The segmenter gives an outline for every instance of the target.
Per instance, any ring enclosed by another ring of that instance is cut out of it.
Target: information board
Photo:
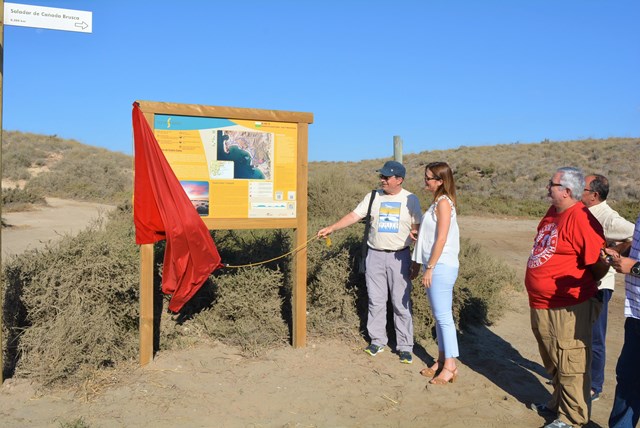
[[[292,315],[292,343],[295,348],[306,345],[307,216],[308,162],[308,125],[313,122],[313,115],[309,113],[145,101],[137,101],[151,127],[164,155],[197,211],[209,229],[263,229],[290,228],[295,230],[293,264]],[[140,301],[140,364],[145,365],[153,359],[154,303],[154,286],[153,282],[154,254],[153,244],[142,244],[141,249]]]
[[[298,124],[294,123],[157,114],[154,118],[154,132],[161,149],[174,172],[200,215],[206,218],[296,218],[297,160]]]

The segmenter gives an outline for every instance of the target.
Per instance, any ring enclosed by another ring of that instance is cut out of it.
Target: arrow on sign
[[[88,26],[88,24],[84,21],[80,23],[75,23],[75,27],[82,28],[80,29],[85,30]]]

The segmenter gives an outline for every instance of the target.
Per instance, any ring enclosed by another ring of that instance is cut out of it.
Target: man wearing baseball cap
[[[387,344],[386,323],[387,297],[390,293],[394,314],[394,320],[397,342],[397,350],[401,363],[412,364],[413,330],[410,295],[412,286],[410,278],[411,258],[409,246],[416,239],[422,215],[419,200],[415,195],[402,188],[406,172],[405,166],[395,161],[387,161],[379,171],[380,189],[372,193],[367,194],[356,208],[335,223],[318,231],[317,237],[325,237],[336,231],[349,226],[366,217],[373,196],[370,213],[371,226],[367,241],[369,249],[366,258],[366,280],[368,296],[368,313],[367,328],[371,343],[365,350],[369,355],[374,356],[383,351]]]

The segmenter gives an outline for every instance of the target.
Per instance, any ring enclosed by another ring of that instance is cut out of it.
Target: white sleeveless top
[[[457,217],[454,204],[448,196],[442,195],[433,203],[423,215],[417,241],[413,252],[412,259],[417,262],[425,266],[428,264],[431,254],[433,246],[436,240],[437,228],[437,218],[436,207],[438,202],[442,201],[451,205],[451,221],[446,241],[442,253],[435,265],[445,265],[455,267],[459,267],[459,262],[458,258],[460,246],[459,228],[457,222]]]

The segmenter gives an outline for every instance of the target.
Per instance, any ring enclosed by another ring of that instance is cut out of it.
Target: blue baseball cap
[[[381,175],[388,176],[396,176],[400,177],[405,178],[406,170],[404,166],[400,163],[396,161],[387,161],[381,169],[377,170]]]

